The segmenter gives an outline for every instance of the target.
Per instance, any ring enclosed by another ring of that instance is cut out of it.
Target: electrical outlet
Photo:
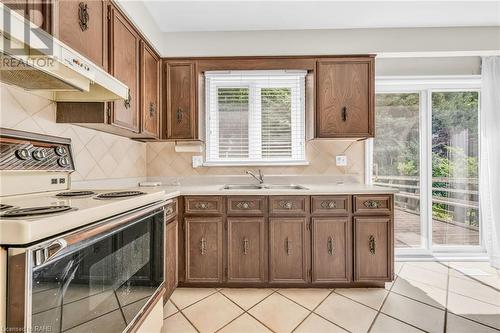
[[[347,156],[345,155],[337,155],[336,158],[336,166],[347,166]]]
[[[196,156],[192,156],[192,167],[195,168],[199,167],[203,165],[203,156],[197,155]]]

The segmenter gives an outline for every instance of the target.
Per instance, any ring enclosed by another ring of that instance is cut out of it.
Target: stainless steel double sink
[[[309,189],[301,185],[291,184],[227,184],[222,187],[222,190],[307,190]]]

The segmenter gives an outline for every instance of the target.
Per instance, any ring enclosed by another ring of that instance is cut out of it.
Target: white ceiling
[[[233,1],[166,1],[146,0],[144,3],[160,30],[164,32],[211,31],[295,30],[310,29],[396,28],[403,27],[448,27],[471,26],[500,26],[500,1]]]

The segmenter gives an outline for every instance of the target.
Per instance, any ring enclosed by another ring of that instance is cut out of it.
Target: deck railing
[[[476,229],[479,227],[479,203],[478,178],[462,178],[432,177],[432,203],[433,219]],[[420,210],[420,178],[417,176],[374,176],[373,180],[375,185],[397,188],[400,192],[395,195],[395,206],[399,209],[415,214],[419,214]]]

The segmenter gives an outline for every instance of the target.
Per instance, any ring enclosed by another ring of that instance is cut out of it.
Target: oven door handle
[[[60,238],[50,241],[39,247],[33,249],[33,255],[34,259],[33,266],[37,268],[44,266],[64,255],[77,250],[130,226],[156,214],[164,210],[165,204],[169,202],[161,201],[152,204],[148,206],[139,208],[127,213],[108,219],[102,221],[69,234]]]

